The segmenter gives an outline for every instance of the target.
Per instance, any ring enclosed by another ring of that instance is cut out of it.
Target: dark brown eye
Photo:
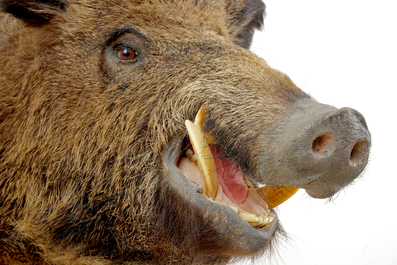
[[[117,51],[117,55],[120,60],[125,61],[130,61],[134,59],[137,55],[135,51],[131,48],[127,47],[120,47]]]

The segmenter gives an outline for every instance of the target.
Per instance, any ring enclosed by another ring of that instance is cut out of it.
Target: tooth
[[[258,221],[260,224],[264,224],[265,222],[263,217],[260,216],[258,217],[259,221]]]
[[[203,179],[205,188],[204,186],[205,194],[214,200],[217,194],[218,185],[216,169],[213,157],[210,149],[204,136],[199,127],[190,121],[186,119],[185,123],[189,136],[191,142],[195,153],[197,155],[197,159]]]
[[[268,208],[271,209],[276,207],[281,204],[287,200],[297,192],[300,189],[295,187],[281,186],[266,186],[256,190],[263,200],[268,204]]]
[[[201,128],[202,118],[203,120],[205,112],[206,106],[204,105],[202,105],[196,115],[194,123],[195,124],[199,127]]]
[[[249,223],[252,227],[259,228],[261,228],[271,223],[273,219],[273,217],[267,217],[262,215],[258,217],[258,222],[253,222]]]
[[[190,161],[196,164],[197,166],[197,158],[196,154],[194,154],[192,150],[189,148],[186,152],[187,157],[188,155],[189,161]]]
[[[261,216],[258,217],[258,222],[255,222],[249,223],[250,225],[256,228],[260,228],[266,225],[268,220],[267,218],[264,218]]]
[[[206,106],[204,105],[202,105],[196,115],[194,123],[197,127],[199,127],[201,131],[205,136],[205,138],[208,144],[216,144],[218,143],[215,138],[215,137],[212,132],[205,133],[202,129],[202,121],[204,117]]]
[[[243,211],[241,211],[237,214],[241,217],[246,221],[252,223],[257,223],[259,220],[259,218],[254,214]]]
[[[256,228],[260,228],[264,225],[262,223],[258,223],[252,224],[254,223],[249,223],[252,227]]]
[[[263,219],[263,223],[266,224],[268,223],[269,218],[264,216],[262,216]]]

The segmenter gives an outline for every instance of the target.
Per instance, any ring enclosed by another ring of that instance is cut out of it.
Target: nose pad
[[[368,127],[364,117],[360,112],[350,108],[342,108],[329,117],[330,122],[330,126],[334,133],[336,133],[336,141],[331,144],[342,145],[337,149],[341,152],[349,153],[350,166],[361,167],[365,167],[366,165],[369,154],[370,142],[370,137],[368,131]],[[347,155],[343,157],[347,157]]]
[[[350,108],[343,108],[324,118],[319,120],[313,124],[310,131],[316,133],[312,145],[312,152],[314,160],[312,160],[312,166],[317,169],[322,168],[322,172],[319,173],[315,180],[308,183],[305,188],[309,195],[319,198],[328,197],[332,195],[342,188],[350,183],[361,174],[368,162],[371,139],[366,122],[362,114],[355,110]]]
[[[362,134],[358,141],[356,142],[351,151],[350,156],[350,164],[353,166],[361,167],[365,167],[367,163],[367,161],[369,154],[370,144],[370,140],[367,134]],[[368,131],[368,127],[364,117],[361,113],[356,110],[349,108],[343,108],[339,110],[340,114],[341,115],[345,115],[349,117],[349,116],[353,119],[357,119],[358,123],[364,128],[367,133]]]
[[[309,195],[318,198],[328,197],[350,183],[361,174],[368,162],[371,139],[365,119],[358,111],[348,108],[338,109],[318,103],[306,104],[286,122],[287,125],[278,131],[277,138],[272,142],[276,143],[275,148],[267,157],[272,157],[275,165],[262,168],[263,175],[272,176],[272,181],[263,180],[273,185],[284,186],[293,186],[306,189]],[[269,165],[266,160],[263,161],[264,165]]]
[[[330,127],[329,132],[318,135],[312,142],[312,149],[313,155],[319,159],[325,159],[331,155],[336,148],[340,152],[348,153],[349,149],[347,146],[351,147],[349,159],[351,166],[360,167],[365,167],[369,153],[370,143],[368,135],[366,133],[368,129],[365,119],[362,114],[355,110],[350,108],[343,108],[328,117],[325,122],[329,124]],[[338,134],[342,134],[347,131],[346,135],[357,136],[347,141],[341,141],[342,135],[335,135]],[[337,128],[344,128],[344,130],[334,130]],[[343,144],[347,145],[346,147],[340,146],[338,149],[338,145],[344,145]],[[347,154],[343,156],[347,158]],[[352,128],[345,128],[350,127]]]

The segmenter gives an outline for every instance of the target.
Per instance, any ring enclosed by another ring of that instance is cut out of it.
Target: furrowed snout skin
[[[283,233],[277,215],[254,190],[261,185],[291,186],[306,189],[310,196],[320,198],[329,197],[354,180],[366,166],[371,140],[364,117],[356,111],[348,108],[339,109],[318,103],[300,89],[284,74],[269,67],[266,62],[248,50],[254,30],[261,28],[265,7],[260,0],[233,1],[81,0],[1,0],[0,8],[0,263],[27,264],[225,264],[234,258],[260,255],[274,247],[275,239]],[[223,168],[243,176],[239,183],[249,190],[243,203],[233,204],[232,199],[205,196],[202,185],[179,167],[179,162],[194,156],[185,120],[193,122],[199,110],[204,107],[205,112],[201,122],[195,127],[208,147],[222,155],[211,162],[229,161]],[[213,136],[212,142],[207,141],[205,134]],[[248,199],[255,203],[242,206]],[[242,209],[253,208],[254,213]]]

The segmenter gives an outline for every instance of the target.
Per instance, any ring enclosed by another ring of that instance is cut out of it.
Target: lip
[[[214,224],[213,224],[218,233],[222,234],[229,233],[230,240],[237,240],[236,246],[238,246],[238,250],[243,254],[252,254],[264,248],[271,240],[275,235],[279,227],[279,222],[278,217],[274,210],[270,210],[274,216],[273,222],[261,228],[254,228],[241,218],[230,208],[224,205],[218,204],[213,201],[202,194],[202,188],[187,177],[176,165],[181,153],[182,144],[183,138],[176,137],[172,139],[167,147],[163,151],[163,158],[165,169],[168,173],[169,181],[169,185],[180,195],[181,199],[187,201],[191,206],[210,218]]]

